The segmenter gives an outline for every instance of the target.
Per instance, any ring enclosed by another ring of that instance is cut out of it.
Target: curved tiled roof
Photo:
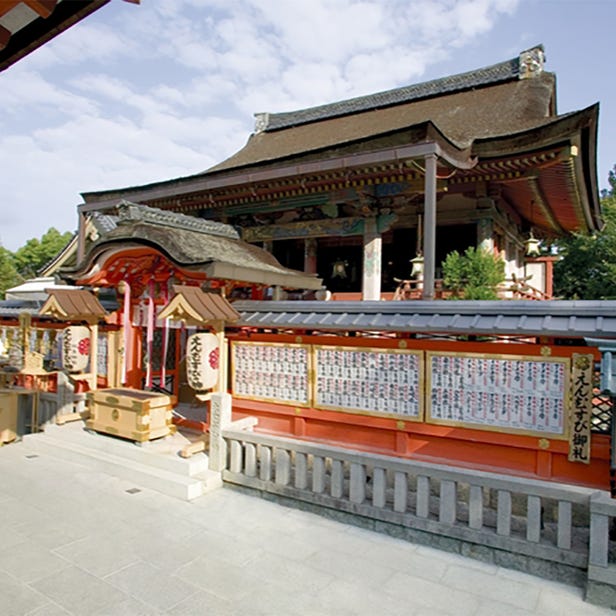
[[[543,53],[543,48],[538,46],[515,58],[497,64],[456,75],[302,110],[272,114],[257,114],[258,129],[243,148],[224,161],[201,173],[150,184],[103,191],[82,193],[85,202],[90,203],[115,198],[137,191],[155,190],[162,186],[172,187],[220,172],[237,170],[297,157],[317,156],[327,150],[361,143],[366,140],[386,140],[389,148],[391,135],[399,135],[400,143],[407,145],[413,142],[405,132],[419,125],[433,123],[457,148],[466,149],[477,139],[496,137],[532,129],[554,119],[555,75],[539,69],[530,79],[521,79],[521,57],[526,53]],[[374,143],[376,149],[385,145]]]
[[[347,180],[351,170],[383,164],[383,152],[389,152],[389,170],[399,166],[401,158],[413,160],[419,155],[407,151],[400,157],[398,150],[433,143],[454,153],[454,159],[438,153],[441,163],[457,168],[458,192],[464,192],[463,182],[477,181],[478,174],[465,170],[465,164],[478,160],[477,170],[485,162],[503,165],[505,171],[519,164],[515,157],[542,155],[552,149],[554,169],[541,168],[533,162],[537,174],[505,189],[510,203],[522,217],[530,221],[527,204],[537,202],[541,213],[534,225],[550,234],[601,228],[600,210],[596,185],[596,154],[597,106],[563,115],[556,115],[556,76],[543,70],[543,48],[538,46],[510,60],[461,74],[307,109],[277,114],[258,114],[256,129],[244,147],[225,160],[202,173],[139,187],[83,194],[85,203],[79,206],[82,213],[108,208],[118,198],[125,197],[170,208],[215,210],[230,200],[278,198],[287,188],[283,181],[267,192],[280,179],[291,179],[302,195],[305,183],[315,180],[307,190],[320,190],[318,174],[335,168]],[[378,162],[364,162],[370,153],[379,155]],[[500,173],[480,180],[499,182]],[[361,165],[348,165],[362,159]]]
[[[475,140],[503,136],[535,128],[556,119],[549,114],[556,79],[552,73],[543,73],[532,79],[511,81],[497,84],[488,89],[471,89],[437,97],[407,102],[393,106],[371,109],[348,115],[325,117],[316,122],[304,123],[277,130],[260,132],[252,135],[245,146],[225,161],[209,169],[207,173],[236,169],[301,156],[367,140],[383,138],[389,141],[398,133],[403,143],[412,142],[411,128],[430,121],[456,146],[463,149],[472,145]]]
[[[94,262],[116,250],[147,246],[165,254],[171,261],[183,268],[208,272],[225,272],[220,276],[213,273],[210,277],[224,277],[243,281],[310,289],[319,289],[322,283],[318,277],[284,267],[269,252],[240,240],[236,231],[228,225],[123,201],[118,206],[120,215],[117,226],[92,245],[85,260],[75,267],[61,269],[62,276],[75,281],[85,275]]]

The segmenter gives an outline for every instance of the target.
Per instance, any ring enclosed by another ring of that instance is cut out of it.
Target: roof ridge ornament
[[[267,112],[263,112],[254,114],[255,120],[255,126],[254,130],[256,134],[263,132],[266,130],[269,124],[269,118],[270,114]]]
[[[535,47],[521,52],[519,58],[519,79],[526,79],[535,77],[543,72],[546,59],[543,45],[538,45]]]
[[[223,223],[187,215],[176,212],[170,212],[138,203],[122,200],[116,206],[119,225],[127,225],[137,222],[151,223],[198,233],[206,233],[210,235],[216,235],[236,240],[240,237],[237,231],[231,226]]]
[[[115,207],[118,214],[118,225],[124,225],[139,222],[149,223],[201,233],[235,239],[239,239],[239,234],[232,226],[222,223],[203,219],[179,213],[167,211],[140,204],[136,204],[122,199]]]

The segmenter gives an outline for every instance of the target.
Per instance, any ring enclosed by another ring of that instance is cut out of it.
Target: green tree
[[[0,245],[0,299],[4,299],[6,290],[18,284],[22,280],[18,273],[14,263],[14,258],[12,253]]]
[[[452,299],[483,300],[491,300],[498,299],[497,288],[505,279],[505,265],[503,260],[485,250],[469,247],[462,255],[457,251],[450,252],[442,264],[443,272],[443,283],[445,288],[453,291]]]
[[[71,232],[60,233],[56,228],[51,227],[39,240],[35,238],[28,240],[25,245],[18,249],[15,253],[14,257],[17,270],[24,279],[36,277],[38,271],[60,252],[72,238]]]
[[[558,251],[563,258],[554,265],[554,295],[566,299],[616,299],[616,166],[608,177],[610,188],[602,193],[601,203],[603,210],[604,226],[602,230],[592,235],[576,234],[558,241]]]

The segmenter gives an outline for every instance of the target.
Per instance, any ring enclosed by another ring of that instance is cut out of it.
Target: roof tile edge
[[[139,222],[152,223],[200,233],[219,236],[237,240],[239,236],[237,230],[226,224],[185,215],[180,213],[167,211],[140,204],[136,204],[122,199],[117,205],[116,209],[118,213],[118,225],[124,225]]]

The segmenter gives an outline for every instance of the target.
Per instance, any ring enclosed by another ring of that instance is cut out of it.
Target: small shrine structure
[[[211,301],[219,314],[224,297],[262,298],[273,295],[278,287],[315,291],[321,288],[321,282],[317,277],[282,267],[271,254],[241,240],[233,228],[220,222],[201,220],[174,212],[168,212],[123,201],[118,204],[114,214],[95,218],[99,235],[83,259],[77,263],[64,265],[62,276],[78,287],[98,289],[101,294],[111,293],[116,301],[116,308],[106,321],[116,330],[113,343],[108,343],[104,351],[115,355],[113,376],[108,385],[138,388],[160,388],[184,399],[183,387],[186,382],[185,349],[187,330],[196,325],[188,312],[180,325],[180,320],[169,320],[159,313],[173,301],[173,288],[184,289],[183,298],[195,299],[190,292],[202,288],[212,292]],[[190,302],[181,304],[188,311],[196,309]],[[234,316],[225,310],[222,323]],[[186,396],[192,400],[192,394],[187,391]],[[216,330],[222,332],[222,324]]]

